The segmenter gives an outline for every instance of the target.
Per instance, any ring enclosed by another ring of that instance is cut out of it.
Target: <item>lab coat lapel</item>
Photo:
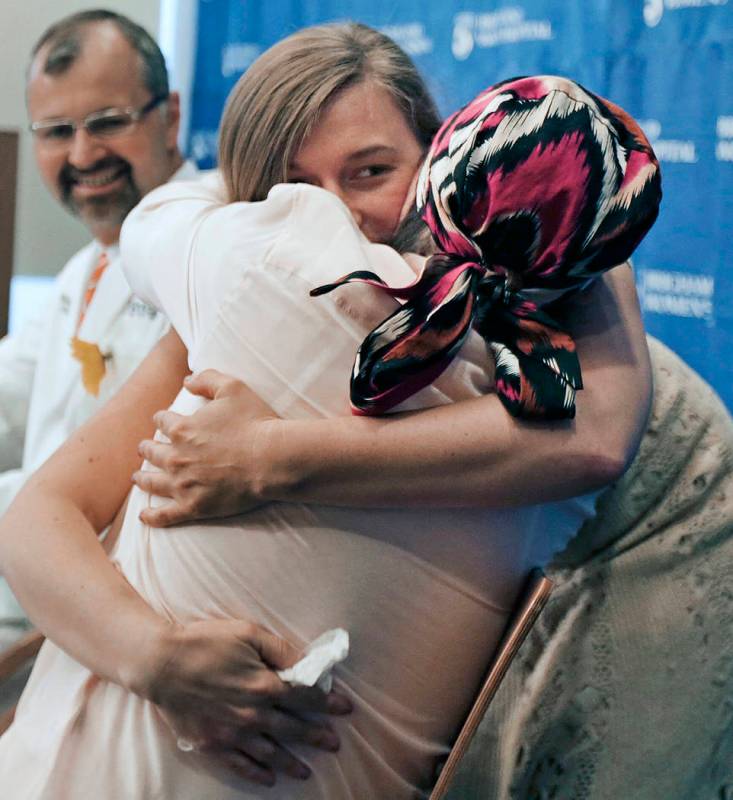
[[[111,253],[109,265],[102,276],[97,286],[94,296],[78,333],[79,338],[85,341],[99,344],[103,341],[108,330],[128,303],[132,294],[120,266],[119,253]]]

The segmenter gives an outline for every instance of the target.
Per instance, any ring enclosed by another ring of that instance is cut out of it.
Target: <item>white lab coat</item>
[[[102,246],[94,240],[73,256],[57,276],[49,301],[26,324],[19,334],[0,340],[0,466],[6,469],[0,475],[0,514],[4,513],[25,481],[67,438],[117,391],[168,328],[168,321],[163,315],[133,295],[122,272],[118,246],[106,247],[109,264],[103,275],[77,334],[80,307],[90,275],[97,263]],[[76,335],[86,341],[96,343],[108,358],[98,397],[89,394],[82,385],[80,364],[71,355],[70,340]],[[4,581],[0,580],[0,620],[17,617],[18,609]],[[187,162],[174,175],[173,180],[194,178],[197,173],[193,164]]]

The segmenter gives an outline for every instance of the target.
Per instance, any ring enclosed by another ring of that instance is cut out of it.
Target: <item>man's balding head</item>
[[[145,29],[123,15],[105,9],[94,9],[73,14],[53,24],[43,33],[34,46],[31,53],[31,63],[35,62],[37,56],[43,49],[43,54],[37,66],[48,74],[57,75],[67,70],[80,55],[85,37],[94,34],[94,23],[107,22],[115,26],[119,32],[127,41],[133,50],[137,52],[141,61],[141,77],[143,82],[153,96],[167,96],[169,92],[168,76],[164,58],[156,42]]]

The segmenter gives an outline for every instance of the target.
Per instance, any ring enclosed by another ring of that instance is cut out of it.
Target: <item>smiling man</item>
[[[144,29],[119,14],[98,10],[70,15],[48,29],[33,49],[27,76],[27,103],[36,162],[46,186],[65,208],[82,221],[94,240],[69,260],[57,276],[51,301],[18,335],[0,341],[0,469],[0,514],[5,510],[29,475],[122,384],[168,327],[167,319],[132,295],[119,268],[118,236],[126,215],[146,193],[173,177],[194,177],[195,167],[183,162],[177,146],[180,98],[169,90],[165,61],[156,43]],[[0,624],[21,616],[3,581],[0,585]]]

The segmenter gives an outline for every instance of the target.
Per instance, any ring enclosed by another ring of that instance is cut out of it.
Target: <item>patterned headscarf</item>
[[[388,288],[375,273],[355,272],[312,293],[317,295],[353,280],[369,282],[407,301],[367,336],[358,351],[351,380],[351,398],[355,413],[381,414],[433,381],[451,362],[472,327],[484,338],[496,362],[496,391],[509,412],[517,417],[557,419],[575,416],[575,390],[582,388],[580,367],[572,338],[544,307],[628,258],[655,221],[661,197],[660,168],[650,145],[637,123],[623,110],[564,77],[544,76],[514,79],[489,88],[444,123],[435,138],[421,172],[417,190],[417,208],[439,248],[415,283],[402,289]]]

